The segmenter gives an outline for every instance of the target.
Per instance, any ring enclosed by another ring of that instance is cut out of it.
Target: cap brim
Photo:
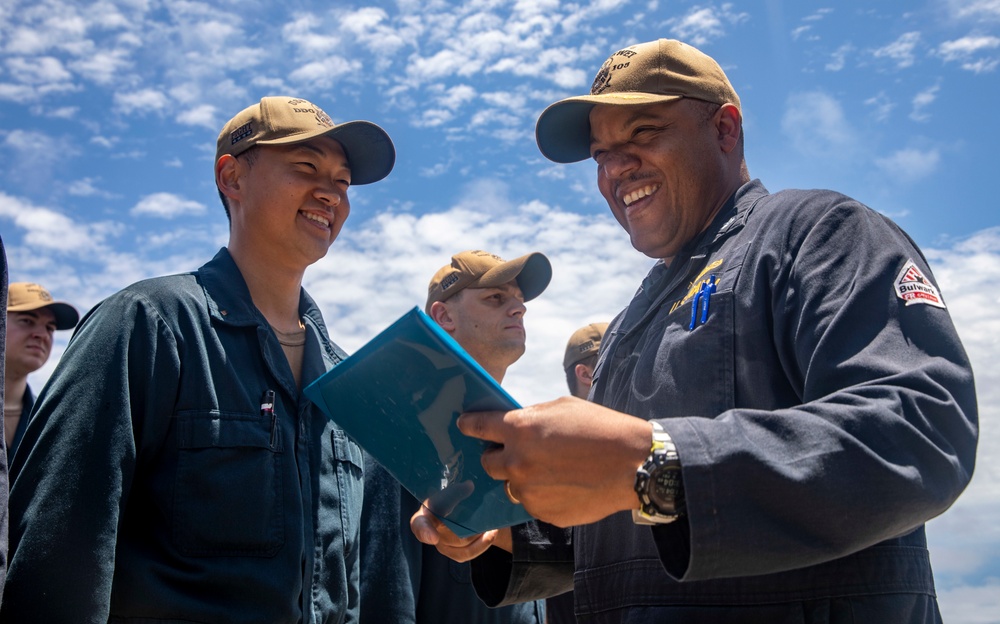
[[[58,330],[70,329],[76,326],[79,321],[79,312],[71,305],[64,302],[46,302],[48,303],[13,306],[9,306],[6,312],[25,312],[47,308],[51,310],[55,318],[56,328]]]
[[[395,160],[395,149],[390,137],[381,127],[366,121],[352,121],[337,126],[327,134],[343,145],[351,167],[351,185],[361,185],[373,183],[386,177],[393,168]]]
[[[543,292],[550,282],[552,273],[551,265],[547,257],[539,252],[533,252],[506,262],[491,269],[468,287],[480,288],[498,286],[515,279],[526,303]]]
[[[536,142],[542,154],[547,158],[558,163],[570,163],[585,160],[590,157],[590,112],[596,104],[624,106],[644,105],[672,101],[685,97],[680,95],[660,95],[638,92],[619,92],[598,95],[571,97],[552,104],[542,112],[536,124]]]
[[[48,306],[52,309],[56,319],[56,329],[61,330],[70,329],[76,326],[79,321],[79,313],[74,307],[68,304],[60,302],[57,302]]]
[[[349,161],[351,172],[351,185],[363,185],[376,182],[386,177],[393,168],[395,160],[395,149],[390,137],[382,128],[373,123],[365,121],[352,121],[337,125],[329,130],[294,134],[279,139],[259,141],[257,145],[285,145],[307,141],[320,136],[328,136],[338,141],[343,147]]]
[[[552,270],[550,262],[545,255],[537,252],[529,254],[522,270],[517,277],[517,281],[525,301],[530,301],[542,293],[547,287],[551,280]]]

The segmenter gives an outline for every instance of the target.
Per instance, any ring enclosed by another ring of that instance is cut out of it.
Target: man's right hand
[[[493,545],[510,552],[512,548],[511,528],[494,529],[481,534],[462,538],[454,534],[444,523],[425,507],[421,505],[420,509],[411,517],[410,526],[417,539],[423,543],[435,546],[442,554],[458,562],[464,562],[469,561],[477,557]]]

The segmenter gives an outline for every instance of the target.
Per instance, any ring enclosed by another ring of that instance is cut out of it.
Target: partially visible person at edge
[[[636,250],[657,260],[632,300],[607,328],[589,402],[570,397],[505,413],[464,414],[457,423],[462,432],[499,445],[483,454],[482,464],[537,519],[573,530],[532,531],[530,523],[509,532],[514,556],[491,544],[505,545],[501,530],[459,540],[427,514],[416,514],[411,527],[421,539],[460,560],[473,558],[473,583],[488,605],[500,605],[538,598],[575,586],[575,611],[579,622],[817,622],[920,623],[941,621],[923,524],[949,508],[971,479],[979,432],[973,372],[930,269],[915,243],[885,216],[837,192],[788,190],[772,194],[749,175],[744,158],[741,101],[717,62],[691,46],[665,38],[616,51],[597,74],[590,94],[559,101],[542,112],[535,130],[541,153],[558,163],[594,159],[599,189]]]
[[[540,624],[545,621],[545,602],[540,600],[490,609],[479,600],[471,584],[469,563],[454,562],[416,539],[409,529],[409,520],[422,504],[398,483],[391,474],[366,454],[364,513],[362,519],[361,615],[364,622],[389,622],[396,624]],[[497,382],[501,384],[508,368],[524,354],[526,334],[523,321],[527,303],[543,292],[551,278],[551,265],[542,253],[533,253],[508,261],[488,252],[477,250],[458,253],[430,279],[425,312],[463,347]]]
[[[85,316],[41,395],[22,442],[31,452],[18,454],[13,465],[11,561],[2,617],[7,622],[275,622],[341,623],[359,620],[359,527],[363,490],[362,452],[300,390],[346,357],[330,339],[318,307],[300,285],[306,268],[326,255],[349,215],[348,187],[381,181],[392,169],[396,152],[384,130],[366,120],[337,124],[314,103],[293,97],[266,97],[231,118],[218,136],[214,178],[229,220],[229,243],[195,272],[141,281],[106,299]]]
[[[608,324],[607,322],[589,324],[579,328],[570,336],[564,353],[563,366],[570,395],[587,400],[592,384],[593,374],[597,362],[600,345]],[[569,591],[546,599],[547,613],[549,624],[574,624],[576,620],[573,609],[573,592]]]
[[[9,285],[6,319],[8,331],[6,347],[4,387],[5,391],[4,410],[5,441],[9,458],[13,457],[23,436],[34,401],[34,394],[27,381],[28,375],[40,369],[49,359],[55,331],[73,329],[79,320],[79,313],[73,306],[65,302],[54,300],[49,291],[37,283],[16,282]]]
[[[576,330],[571,336],[567,343],[563,361],[564,370],[570,395],[583,399],[587,399],[591,389],[599,351],[604,334],[608,326],[607,322],[588,324]]]
[[[0,441],[0,604],[2,604],[8,557],[8,467],[6,443]],[[5,309],[8,287],[8,276],[5,249],[3,243],[2,236],[0,236],[0,303]],[[6,314],[0,318],[0,405],[4,399],[4,386],[3,381],[5,377],[4,364],[4,358],[6,339]],[[5,441],[5,433],[0,439]],[[0,424],[0,430],[4,426]]]

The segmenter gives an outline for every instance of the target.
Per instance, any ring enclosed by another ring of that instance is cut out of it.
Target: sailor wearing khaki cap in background
[[[525,332],[523,326],[524,304],[538,296],[547,286],[551,278],[551,265],[544,255],[536,252],[507,261],[491,253],[479,250],[471,250],[454,255],[450,264],[439,269],[430,282],[425,308],[429,315],[498,381],[502,380],[507,368],[524,353]]]
[[[5,358],[4,429],[9,463],[23,436],[35,397],[27,381],[28,375],[40,369],[49,359],[55,331],[71,329],[76,326],[80,315],[73,306],[65,302],[55,300],[41,284],[26,282],[14,282],[9,285],[7,304],[7,337]]]
[[[500,543],[495,535],[460,539],[439,530],[425,513],[411,524],[418,536],[459,560],[472,560],[478,594],[492,606],[550,595],[575,586],[575,612],[579,622],[736,624],[768,622],[907,624],[941,622],[923,524],[953,504],[972,476],[978,433],[976,397],[971,367],[926,260],[910,238],[887,218],[839,192],[788,190],[770,194],[759,180],[751,180],[744,156],[743,105],[718,62],[690,45],[661,38],[618,50],[599,68],[590,93],[553,103],[539,116],[535,135],[542,154],[560,163],[594,159],[598,190],[638,251],[657,260],[631,301],[606,330],[589,402],[566,398],[505,413],[466,413],[456,423],[463,433],[495,443],[482,457],[483,468],[496,480],[505,481],[533,517],[573,529],[569,532],[511,530],[512,555],[486,547]]]
[[[472,587],[469,564],[452,562],[432,547],[419,542],[408,528],[410,519],[422,505],[382,467],[366,455],[364,514],[362,518],[361,622],[407,622],[417,624],[542,624],[545,620],[545,601],[534,601],[492,609],[481,603]],[[499,384],[508,369],[525,351],[524,305],[542,293],[550,282],[552,271],[549,261],[542,253],[530,253],[508,261],[488,251],[469,250],[457,254],[430,279],[425,307],[429,315],[471,355]],[[446,456],[453,452],[450,448],[440,453]]]
[[[574,396],[584,399],[588,398],[598,354],[603,336],[608,326],[607,322],[589,324],[578,329],[571,336],[567,344],[564,356],[563,364],[570,393]]]
[[[349,215],[351,187],[381,181],[392,169],[396,153],[387,133],[367,120],[337,124],[319,106],[302,98],[269,96],[237,113],[219,132],[213,173],[229,222],[229,244],[197,271],[138,282],[102,301],[80,326],[38,401],[24,440],[32,452],[15,457],[10,503],[12,556],[0,620],[14,622],[355,622],[358,616],[358,535],[363,491],[361,450],[300,391],[347,356],[330,338],[318,306],[301,285],[306,269],[326,255]]]

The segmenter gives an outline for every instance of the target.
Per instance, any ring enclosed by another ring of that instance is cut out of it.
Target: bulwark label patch
[[[897,276],[894,284],[897,296],[906,302],[907,306],[915,304],[927,304],[944,309],[946,307],[937,288],[922,272],[910,258]]]

